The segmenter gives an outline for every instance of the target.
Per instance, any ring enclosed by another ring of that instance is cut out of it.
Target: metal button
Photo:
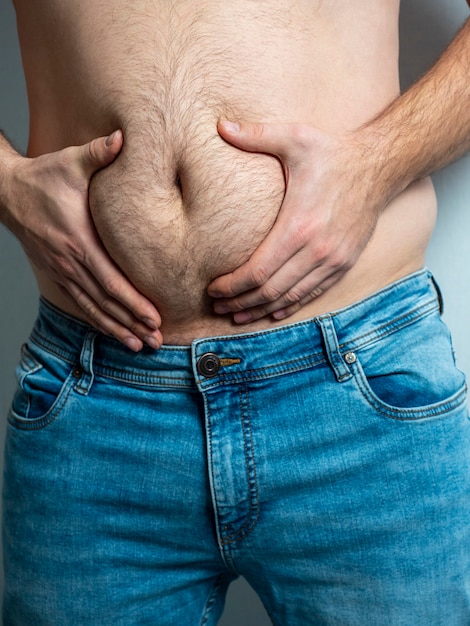
[[[199,373],[203,376],[208,378],[216,376],[219,372],[221,367],[221,360],[216,354],[212,353],[205,353],[199,360],[197,364],[197,368]]]
[[[356,362],[357,358],[355,354],[356,353],[350,352],[345,355],[345,357],[344,357],[347,364],[353,364]]]

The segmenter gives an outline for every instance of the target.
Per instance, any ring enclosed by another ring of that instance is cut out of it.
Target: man
[[[437,209],[428,174],[464,153],[469,148],[469,21],[434,68],[405,95],[399,97],[397,29],[399,2],[271,2],[85,2],[15,2],[31,113],[28,159],[1,140],[0,199],[2,221],[18,236],[31,260],[43,298],[40,313],[18,368],[18,387],[9,416],[4,493],[5,624],[215,624],[222,609],[224,592],[232,579],[242,573],[259,594],[275,624],[467,624],[470,620],[469,572],[470,432],[463,375],[456,369],[448,334],[440,319],[438,292],[423,264]]]

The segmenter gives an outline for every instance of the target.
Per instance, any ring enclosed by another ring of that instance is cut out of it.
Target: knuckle
[[[343,261],[341,257],[336,254],[331,256],[327,259],[328,268],[332,271],[334,272],[338,270],[343,265]]]
[[[325,264],[324,263],[328,260],[330,252],[329,248],[324,244],[319,244],[311,251],[310,258],[310,262],[313,268],[314,267]]]
[[[85,156],[86,160],[93,163],[98,160],[99,154],[98,146],[98,142],[97,140],[93,140],[84,147],[85,151]]]
[[[62,256],[58,256],[54,262],[54,270],[57,276],[63,276],[69,279],[76,279],[77,273],[73,264],[68,258]]]
[[[285,303],[287,306],[296,304],[301,301],[302,295],[297,289],[291,289],[284,295],[284,299]]]
[[[75,234],[75,235],[66,239],[65,244],[65,252],[67,256],[76,260],[81,264],[87,264],[87,260],[86,249],[85,244],[80,234]]]
[[[315,287],[310,293],[308,297],[311,299],[316,298],[322,295],[323,291],[323,289],[319,287]]]
[[[350,269],[353,265],[351,257],[344,252],[340,250],[336,250],[331,256],[329,260],[329,265],[334,271],[345,270]]]
[[[119,283],[115,276],[107,275],[102,278],[102,286],[106,293],[110,296],[115,299],[119,299],[121,295],[121,291]]]
[[[303,221],[297,220],[292,223],[291,228],[289,235],[291,246],[295,249],[299,249],[305,245],[312,237],[305,225]]]
[[[268,282],[263,288],[261,292],[261,295],[263,299],[269,302],[274,302],[282,296],[282,292],[278,288]]]
[[[261,123],[256,122],[252,124],[251,129],[252,134],[255,139],[259,140],[263,138],[265,131],[264,125]]]
[[[101,310],[107,314],[112,315],[114,310],[114,301],[110,298],[106,296],[103,296],[100,301],[99,303],[99,307]]]
[[[308,149],[311,139],[309,130],[307,126],[300,124],[292,124],[292,140],[298,150],[304,151]]]
[[[251,284],[255,287],[260,287],[266,284],[269,277],[269,273],[267,269],[263,264],[259,264],[252,270],[251,277]]]
[[[246,308],[243,303],[238,297],[235,297],[231,299],[230,304],[230,308],[231,312],[236,312],[244,310]]]
[[[87,299],[82,297],[77,298],[77,302],[81,308],[84,312],[88,320],[95,325],[100,322],[100,317],[98,311],[98,309],[94,303]]]

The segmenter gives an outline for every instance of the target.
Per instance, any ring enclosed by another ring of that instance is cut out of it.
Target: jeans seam
[[[341,350],[346,352],[352,350],[362,349],[380,341],[386,337],[391,335],[415,323],[439,310],[434,301],[430,302],[395,320],[391,323],[385,324],[378,329],[360,336],[349,342],[341,342],[339,345]],[[434,305],[428,309],[430,303]]]
[[[288,361],[288,363],[298,363],[297,367],[292,366],[285,370],[283,364],[278,364],[257,369],[250,370],[246,370],[239,374],[234,374],[220,375],[216,382],[209,382],[208,386],[203,387],[204,391],[215,389],[220,386],[229,385],[236,385],[281,376],[299,371],[303,371],[327,363],[324,353],[317,353],[308,357],[302,357],[294,361]],[[321,354],[321,358],[313,359]],[[204,380],[199,384],[204,385]],[[271,372],[274,369],[279,371]]]
[[[355,373],[354,378],[356,384],[367,403],[376,411],[389,419],[402,422],[418,422],[424,420],[440,417],[453,411],[465,404],[467,385],[465,384],[449,398],[437,403],[422,407],[410,408],[402,408],[390,406],[383,402],[372,393],[369,389],[367,378],[357,362],[352,368]]]
[[[199,626],[206,626],[209,618],[211,614],[216,601],[219,590],[222,588],[223,583],[226,576],[225,574],[220,574],[217,578],[207,598],[205,603],[202,617]]]
[[[47,427],[57,419],[64,407],[74,387],[74,379],[73,374],[71,372],[64,382],[52,407],[44,416],[31,420],[17,416],[11,408],[9,414],[9,420],[10,425],[18,430],[25,431],[35,431],[42,430]]]
[[[156,387],[161,386],[165,388],[171,387],[185,389],[194,388],[196,391],[196,386],[190,377],[177,376],[165,378],[164,376],[154,376],[150,374],[142,374],[127,372],[124,370],[120,370],[100,367],[95,365],[95,376],[115,381],[131,383],[137,386],[147,386]]]
[[[245,459],[245,463],[249,492],[249,510],[247,519],[243,525],[236,531],[221,540],[222,547],[245,538],[251,534],[256,527],[259,517],[259,496],[255,461],[254,458],[254,445],[251,426],[251,421],[250,406],[247,386],[245,385],[239,395],[244,397],[246,402],[246,411],[249,419],[244,418],[245,412],[241,411],[242,421],[242,428],[244,444]],[[248,447],[251,447],[251,457],[253,468],[251,472],[248,459],[250,458]],[[250,446],[247,446],[247,428],[249,431]],[[252,483],[255,487],[252,493]],[[250,479],[253,475],[253,481]],[[245,422],[247,422],[246,427],[245,429]]]

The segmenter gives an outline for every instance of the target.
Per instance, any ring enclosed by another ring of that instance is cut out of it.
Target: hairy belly
[[[302,122],[336,134],[357,127],[380,112],[398,93],[396,18],[398,14],[398,0],[369,3],[352,0],[339,11],[336,3],[307,0],[269,2],[205,0],[112,2],[100,0],[85,5],[68,0],[46,0],[46,11],[29,2],[17,2],[30,99],[31,123],[30,156],[53,151],[68,145],[77,145],[122,127],[126,144],[116,161],[93,178],[90,190],[90,206],[101,240],[124,273],[160,310],[165,341],[184,344],[199,336],[239,332],[229,316],[215,316],[206,289],[211,280],[242,265],[259,245],[276,220],[286,188],[280,163],[272,156],[242,152],[225,143],[216,132],[218,118],[271,122]],[[405,192],[383,213],[373,237],[357,263],[335,286],[298,312],[296,319],[326,312],[353,302],[421,265],[434,220],[435,202],[429,183],[422,182]],[[78,316],[79,308],[46,277],[38,274],[41,292],[56,305]],[[249,325],[250,330],[265,328],[277,322],[267,319]]]
[[[211,124],[197,124],[198,130],[182,153],[169,141],[164,147],[160,138],[156,145],[133,136],[131,131],[121,154],[115,163],[95,176],[90,191],[90,207],[99,233],[110,254],[129,278],[158,308],[164,320],[173,324],[182,324],[207,317],[213,308],[205,290],[212,279],[236,268],[246,261],[271,228],[281,205],[284,192],[284,179],[280,164],[273,156],[245,153],[228,145],[218,136],[216,128],[217,118],[214,114]]]

